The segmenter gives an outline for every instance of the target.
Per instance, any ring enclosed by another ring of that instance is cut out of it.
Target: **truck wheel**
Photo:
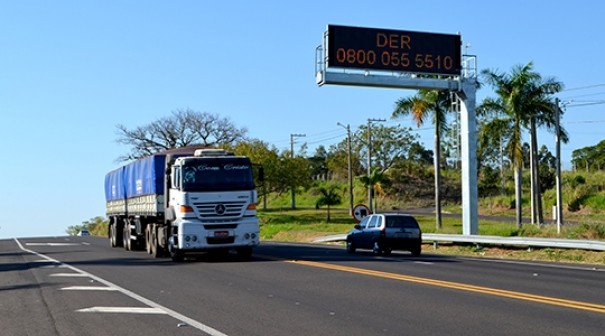
[[[110,245],[112,248],[117,247],[117,244],[115,230],[115,225],[110,225],[109,231],[109,235]]]
[[[160,258],[164,256],[164,250],[159,244],[155,228],[154,227],[151,231],[151,236],[149,244],[151,245],[151,253],[154,258]]]
[[[247,261],[251,259],[253,251],[253,248],[251,247],[242,247],[238,249],[237,248],[237,253],[240,260],[242,260]]]
[[[175,248],[171,248],[170,252],[170,256],[173,261],[176,262],[180,262],[184,261],[184,253],[181,251]]]
[[[129,227],[125,226],[123,232],[123,246],[126,251],[131,251],[131,245],[130,232]]]
[[[146,251],[148,254],[152,254],[152,250],[151,231],[151,225],[147,225],[145,231],[145,243]]]

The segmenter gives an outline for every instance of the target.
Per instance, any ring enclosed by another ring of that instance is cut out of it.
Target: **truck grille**
[[[232,202],[214,202],[202,203],[204,202],[192,203],[198,214],[201,218],[217,218],[241,217],[244,213],[246,202],[241,202],[236,201]]]

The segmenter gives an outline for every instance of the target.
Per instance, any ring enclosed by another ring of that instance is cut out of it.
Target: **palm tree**
[[[549,95],[561,90],[562,84],[552,79],[543,80],[539,73],[533,71],[533,62],[523,66],[516,66],[512,69],[510,74],[489,70],[482,71],[482,75],[495,90],[497,98],[486,98],[478,109],[484,113],[496,113],[503,117],[510,129],[506,151],[509,158],[512,162],[514,170],[516,207],[516,224],[519,230],[522,226],[522,191],[521,186],[523,162],[522,145],[522,134],[523,128],[529,128],[535,148],[537,148],[537,139],[535,135],[537,126],[545,126],[552,130],[555,123],[554,104]],[[540,208],[539,202],[535,202],[539,197],[539,188],[531,188],[535,191],[532,195],[532,208]],[[536,182],[534,179],[531,186],[537,186]],[[563,130],[562,135],[566,134]]]
[[[530,151],[532,199],[532,223],[537,224],[543,223],[543,215],[541,199],[540,181],[538,159],[537,127],[545,127],[550,131],[554,133],[555,129],[557,111],[558,107],[551,97],[551,95],[562,90],[563,84],[552,78],[543,79],[538,75],[536,81],[533,86],[529,91],[529,95],[531,103],[527,108],[528,126],[526,126],[530,131]],[[562,141],[566,143],[568,140],[567,132],[563,129],[560,135]]]
[[[446,113],[451,110],[451,102],[449,92],[445,91],[425,90],[421,90],[415,96],[399,99],[396,103],[396,107],[392,114],[392,118],[396,118],[411,115],[418,127],[422,126],[427,118],[432,118],[432,121],[435,126],[434,147],[435,204],[436,220],[436,229],[442,228],[441,211],[441,199],[440,195],[441,175],[440,167],[441,153],[441,134],[447,130]]]
[[[342,200],[341,195],[337,192],[339,188],[337,185],[331,185],[326,187],[319,187],[318,190],[320,194],[320,198],[317,200],[316,205],[318,208],[324,205],[328,206],[327,207],[327,222],[330,222],[331,219],[330,214],[330,206],[342,204]]]
[[[382,190],[382,185],[389,182],[387,175],[382,171],[377,168],[373,168],[370,175],[363,175],[358,177],[359,181],[363,184],[365,188],[369,190],[372,195],[373,196],[376,190]],[[369,204],[367,205],[376,212],[376,199],[373,197],[371,198],[374,199],[374,206]]]

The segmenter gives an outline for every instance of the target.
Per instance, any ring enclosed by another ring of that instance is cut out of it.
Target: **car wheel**
[[[382,251],[384,255],[389,256],[387,255],[391,255],[392,251],[393,250],[389,247],[385,247]]]
[[[348,240],[346,242],[346,249],[347,253],[351,254],[355,253],[356,249],[356,247],[354,243],[352,241]]]
[[[375,255],[381,255],[382,253],[382,249],[379,242],[377,241],[375,241],[373,245],[373,249],[372,250]]]
[[[411,252],[412,256],[417,257],[421,255],[421,246],[419,245],[412,248]]]

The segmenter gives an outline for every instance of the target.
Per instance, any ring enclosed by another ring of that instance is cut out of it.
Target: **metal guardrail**
[[[482,245],[491,245],[514,246],[551,248],[572,249],[599,251],[605,251],[605,241],[560,239],[548,238],[512,237],[489,236],[477,235],[438,234],[423,234],[423,242],[428,243],[433,242],[440,243],[466,243]],[[341,234],[322,237],[315,239],[314,242],[334,242],[346,240],[346,234]]]

